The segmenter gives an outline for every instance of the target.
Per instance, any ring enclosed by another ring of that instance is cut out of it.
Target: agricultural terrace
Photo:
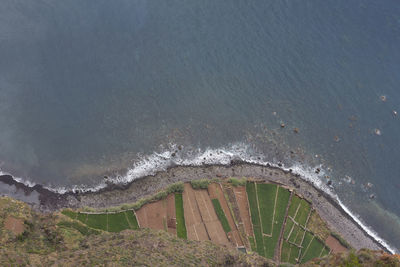
[[[95,231],[100,230],[112,232],[117,232],[127,229],[149,228],[166,231],[179,237],[185,239],[202,241],[209,240],[217,244],[229,247],[235,247],[242,251],[254,251],[260,255],[274,260],[293,264],[304,263],[314,258],[323,256],[330,253],[346,251],[350,248],[347,243],[336,234],[331,232],[324,221],[318,215],[309,202],[283,186],[270,183],[262,183],[236,179],[228,179],[217,182],[204,179],[171,187],[171,191],[161,192],[145,201],[139,201],[140,205],[134,204],[135,209],[116,212],[93,213],[77,212],[69,210],[62,211],[63,214],[88,226],[89,231]],[[82,228],[78,222],[71,222],[78,228]]]
[[[134,230],[139,228],[138,222],[135,213],[132,211],[128,211],[112,213],[100,213],[102,214],[88,213],[74,212],[69,210],[65,210],[61,212],[72,219],[76,219],[85,224],[91,228],[105,231],[114,232],[119,232],[123,230],[130,229],[134,229]]]

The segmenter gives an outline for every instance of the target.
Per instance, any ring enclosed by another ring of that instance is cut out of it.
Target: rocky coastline
[[[39,203],[30,203],[32,207],[43,212],[50,212],[65,208],[80,208],[84,207],[99,208],[105,208],[120,205],[126,203],[133,203],[144,197],[151,195],[161,190],[170,184],[181,181],[186,182],[193,180],[205,178],[245,177],[282,184],[288,187],[296,190],[296,192],[312,202],[312,205],[332,230],[343,236],[350,245],[356,249],[366,248],[376,250],[386,250],[384,246],[378,242],[371,236],[340,206],[338,202],[325,192],[319,189],[312,183],[289,171],[283,170],[277,167],[246,163],[239,161],[232,161],[230,165],[179,166],[173,166],[164,171],[157,172],[155,175],[146,176],[123,185],[111,184],[104,188],[96,192],[75,193],[71,192],[60,194],[51,191],[40,185],[29,187],[13,179],[12,176],[6,175],[0,176],[0,182],[15,187],[19,190],[23,190],[25,194],[31,194],[34,192],[39,194]]]

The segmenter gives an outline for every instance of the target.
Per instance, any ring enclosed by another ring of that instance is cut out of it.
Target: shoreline
[[[328,224],[329,228],[343,236],[354,248],[382,249],[388,252],[394,252],[378,241],[351,216],[332,195],[320,188],[313,182],[300,175],[276,166],[245,162],[240,160],[231,161],[229,165],[215,164],[196,166],[170,166],[164,171],[158,171],[153,175],[149,175],[138,178],[126,184],[109,184],[105,187],[95,192],[67,192],[62,194],[51,191],[38,184],[32,187],[26,185],[13,179],[12,175],[0,175],[0,181],[10,186],[15,186],[18,190],[22,190],[27,194],[38,192],[40,204],[30,204],[35,208],[43,212],[50,212],[65,208],[80,208],[84,207],[101,208],[116,206],[126,203],[132,203],[144,197],[154,194],[172,183],[180,181],[184,182],[204,178],[244,177],[279,183],[293,189],[312,203],[312,205],[318,212],[324,221]]]

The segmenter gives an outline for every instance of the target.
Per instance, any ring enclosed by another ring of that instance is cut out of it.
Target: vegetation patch
[[[306,200],[302,199],[301,199],[300,203],[300,207],[297,213],[295,220],[297,222],[301,225],[305,227],[308,216],[309,213],[311,208],[309,203]]]
[[[300,228],[298,232],[297,236],[294,242],[296,244],[300,246],[302,242],[302,240],[304,236],[305,232],[304,230]]]
[[[255,239],[256,247],[256,251],[259,255],[264,256],[265,256],[264,245],[263,237],[260,222],[260,217],[258,209],[256,191],[255,184],[251,182],[247,182],[246,184],[246,188],[248,199],[251,217],[251,219],[253,226],[253,230]]]
[[[62,221],[58,223],[57,226],[61,227],[74,229],[81,233],[82,235],[87,236],[93,234],[100,234],[100,232],[96,230],[90,228],[76,221],[71,221],[73,222],[67,221]]]
[[[290,252],[290,244],[286,241],[285,240],[282,244],[281,255],[281,262],[289,262]]]
[[[324,249],[325,246],[324,245],[318,238],[314,237],[314,238],[309,246],[306,250],[304,255],[302,256],[301,263],[307,262],[308,261],[314,258],[316,258],[320,256],[322,249]]]
[[[257,192],[259,208],[262,226],[263,233],[271,235],[272,233],[272,228],[274,212],[276,194],[277,190],[277,185],[273,184],[256,184],[257,188]]]
[[[126,229],[129,229],[130,227],[127,220],[125,214],[122,212],[118,212],[120,213],[111,213],[107,214],[108,216],[108,231],[111,232],[119,232]]]
[[[310,218],[307,224],[307,228],[311,231],[322,240],[326,240],[329,236],[331,231],[330,231],[325,222],[324,222],[316,211],[312,211]]]
[[[177,236],[180,238],[187,239],[187,232],[185,224],[184,212],[183,203],[183,198],[182,193],[175,193],[175,202],[176,218],[176,222]]]
[[[239,186],[245,186],[247,181],[247,179],[245,178],[237,179],[239,178],[229,178],[228,181],[230,183],[234,186],[236,187]]]
[[[284,239],[286,239],[286,241],[289,237],[289,235],[294,224],[294,222],[289,218],[287,218],[287,219],[284,232]]]
[[[337,233],[335,232],[331,232],[330,234],[338,240],[340,244],[349,249],[351,249],[352,248],[350,244]]]
[[[88,214],[86,224],[90,227],[96,229],[100,229],[105,231],[109,230],[107,228],[107,214]]]
[[[254,237],[250,236],[248,236],[248,238],[251,248],[252,251],[256,251],[256,246],[255,242]]]
[[[77,219],[83,223],[87,224],[86,223],[87,219],[87,214],[85,213],[78,213],[77,218]]]
[[[208,186],[211,182],[211,180],[207,179],[199,179],[197,180],[192,180],[191,183],[193,189],[208,189]]]
[[[115,212],[129,210],[134,210],[136,211],[146,204],[149,203],[164,199],[170,194],[173,193],[182,193],[184,190],[184,183],[182,182],[178,182],[168,186],[165,190],[162,190],[155,194],[151,196],[143,198],[134,203],[128,203],[121,205],[113,207],[111,207],[103,209],[95,209],[88,207],[86,207],[82,210],[89,212]]]
[[[291,250],[290,252],[289,263],[296,264],[298,261],[299,253],[300,249],[297,247],[293,245],[290,245]]]
[[[218,199],[212,199],[212,202],[216,213],[220,221],[225,232],[227,233],[231,231],[231,228],[229,224],[225,214],[222,208]]]
[[[130,224],[131,229],[135,229],[133,230],[139,229],[139,227],[137,219],[133,211],[126,211],[125,214],[129,224]]]
[[[298,196],[294,194],[291,200],[291,202],[288,212],[288,216],[292,217],[293,219],[295,216],[296,212],[301,200]]]
[[[76,219],[77,217],[77,213],[67,209],[66,209],[61,212],[61,213],[71,218],[72,219]]]
[[[290,192],[288,190],[281,187],[278,187],[278,192],[275,210],[274,222],[272,236],[270,239],[267,253],[267,257],[272,259],[274,257],[274,253],[275,249],[278,244],[280,234],[283,224],[287,207],[289,200],[290,196]]]

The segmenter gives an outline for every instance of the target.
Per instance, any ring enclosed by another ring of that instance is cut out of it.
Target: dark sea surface
[[[331,178],[336,193],[347,207],[394,248],[400,248],[400,115],[396,116],[393,111],[400,111],[400,3],[396,1],[235,1],[195,0],[189,1],[99,0],[93,1],[1,0],[0,12],[0,169],[17,177],[54,188],[93,187],[104,185],[105,176],[124,182],[175,164],[227,163],[233,158],[262,162],[283,163],[287,168],[292,167],[324,184]],[[316,167],[322,169],[318,176],[314,172]],[[364,186],[368,182],[373,184],[371,188]]]

